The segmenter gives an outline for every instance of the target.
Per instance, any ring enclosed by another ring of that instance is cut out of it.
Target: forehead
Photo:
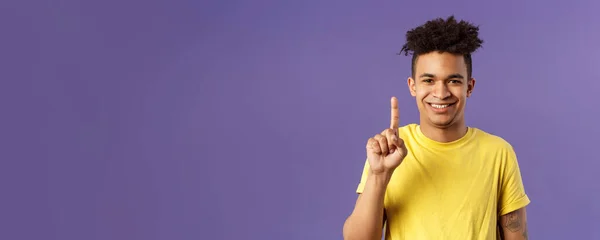
[[[436,75],[445,75],[459,73],[466,75],[467,69],[466,64],[462,55],[459,55],[448,53],[431,52],[426,54],[419,55],[416,61],[415,66],[415,72],[417,76],[424,73],[428,73]]]

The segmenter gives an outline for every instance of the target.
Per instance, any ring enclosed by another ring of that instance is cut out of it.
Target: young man
[[[511,145],[501,138],[465,124],[464,113],[466,102],[474,90],[475,80],[472,76],[471,54],[477,50],[483,42],[478,36],[478,27],[464,21],[457,22],[452,15],[447,19],[434,19],[406,33],[406,43],[401,50],[407,54],[413,51],[412,76],[407,80],[410,93],[415,98],[420,114],[420,124],[410,124],[400,127],[397,99],[391,98],[391,126],[368,140],[366,147],[367,159],[357,191],[359,195],[354,210],[344,223],[343,234],[345,240],[381,240],[384,223],[386,239],[446,239],[527,239],[526,207],[530,201],[524,190],[516,155]]]

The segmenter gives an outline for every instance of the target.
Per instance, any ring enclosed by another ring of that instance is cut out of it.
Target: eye
[[[421,81],[423,81],[423,82],[427,83],[431,83],[434,81],[431,79],[425,79]]]
[[[459,80],[450,80],[450,83],[456,84],[460,84],[463,83]]]

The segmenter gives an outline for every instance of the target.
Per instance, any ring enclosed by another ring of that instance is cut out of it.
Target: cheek
[[[462,87],[458,87],[460,88],[456,88],[451,91],[454,96],[459,99],[465,99],[467,95],[467,89]]]
[[[417,87],[415,90],[415,94],[418,99],[421,99],[426,97],[429,93],[430,92],[428,88],[424,87]]]

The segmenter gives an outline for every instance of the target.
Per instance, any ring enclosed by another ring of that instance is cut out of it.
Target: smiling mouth
[[[456,103],[446,104],[437,104],[429,103],[430,106],[437,109],[444,109],[449,107],[455,104]]]

